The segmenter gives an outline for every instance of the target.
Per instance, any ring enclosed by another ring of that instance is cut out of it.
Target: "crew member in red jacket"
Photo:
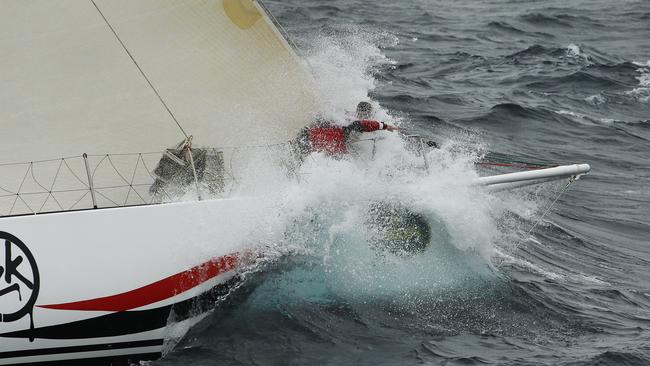
[[[323,152],[329,155],[336,156],[341,156],[347,153],[348,149],[347,144],[351,135],[355,133],[370,132],[381,130],[396,131],[398,128],[387,123],[371,120],[372,110],[371,104],[367,102],[360,102],[357,107],[356,120],[351,123],[347,126],[339,126],[326,121],[319,121],[303,130],[299,139],[300,150],[304,153],[313,152]]]

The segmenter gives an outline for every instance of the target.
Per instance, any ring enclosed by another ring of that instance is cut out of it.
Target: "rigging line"
[[[278,20],[273,14],[262,0],[257,0],[257,2],[265,12],[270,19],[273,24],[277,27],[280,33],[290,45],[293,49],[303,61],[307,63],[312,72],[314,68],[304,54],[290,36],[286,30]]]
[[[298,48],[297,46],[289,36],[288,32],[286,31],[277,19],[270,11],[269,9],[263,1],[264,0],[257,0],[257,1],[278,29],[283,36],[284,36],[288,43],[290,43],[293,47],[296,52],[300,54],[300,56],[304,58],[304,56]]]
[[[544,218],[551,210],[560,198],[566,191],[569,187],[576,179],[575,177],[571,177],[568,182],[564,187],[559,193],[554,200],[548,207],[527,233],[525,237],[528,238],[534,230]],[[515,252],[523,242],[522,239],[515,247]]]
[[[85,191],[84,195],[83,195],[71,206],[70,206],[69,210],[75,209],[73,208],[78,204],[90,193],[89,191]]]
[[[133,62],[150,87],[156,95],[171,117],[177,125],[187,140],[189,136],[183,128],[173,113],[157,90],[152,83],[129,50],[119,36],[116,31],[107,19],[94,0],[90,0],[99,13],[111,31],[117,39],[127,54]]]
[[[30,171],[32,167],[33,163],[30,163],[18,189],[16,193],[16,196],[9,212],[9,215],[11,215],[16,204],[19,198],[26,205],[28,209],[34,213],[33,211],[20,196],[21,192],[20,192]]]

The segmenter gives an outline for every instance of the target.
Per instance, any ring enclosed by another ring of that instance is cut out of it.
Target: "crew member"
[[[342,156],[348,152],[348,143],[352,135],[359,133],[381,130],[396,131],[398,128],[390,124],[369,119],[372,115],[372,107],[370,103],[366,102],[360,102],[357,107],[357,111],[355,120],[347,126],[336,125],[328,121],[320,120],[302,131],[299,140],[302,152],[305,153],[317,151],[325,153],[332,156]]]

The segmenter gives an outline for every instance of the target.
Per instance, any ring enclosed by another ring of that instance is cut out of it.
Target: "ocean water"
[[[251,270],[241,285],[194,326],[157,365],[650,365],[650,25],[650,3],[646,0],[483,1],[455,0],[360,1],[356,0],[266,0],[266,4],[283,25],[311,67],[326,111],[341,116],[367,97],[381,108],[377,117],[399,124],[404,131],[439,141],[443,148],[430,153],[431,175],[422,175],[405,168],[418,162],[393,135],[380,142],[377,161],[361,170],[355,163],[316,156],[304,166],[305,180],[276,194],[278,217],[285,222],[286,232],[265,242],[264,228],[276,227],[272,222],[257,224],[251,239],[265,243],[271,259]],[[546,216],[541,215],[563,187],[563,182],[517,192],[491,194],[459,183],[489,172],[475,167],[475,161],[497,155],[514,160],[550,163],[588,162],[594,171],[571,186]],[[432,227],[432,244],[426,252],[414,258],[379,254],[369,247],[363,218],[370,204],[378,199],[406,204],[424,214]]]

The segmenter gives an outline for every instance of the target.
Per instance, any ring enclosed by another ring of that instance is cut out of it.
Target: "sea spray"
[[[640,62],[634,62],[635,66],[641,66],[636,70],[639,74],[636,78],[639,82],[638,87],[626,92],[626,94],[632,96],[638,100],[639,102],[646,103],[650,101],[650,60],[644,64]]]
[[[494,251],[493,244],[499,235],[495,221],[482,191],[471,184],[477,173],[467,167],[472,159],[468,157],[463,158],[444,149],[430,152],[428,158],[444,164],[433,164],[430,173],[424,171],[421,157],[403,148],[404,142],[396,136],[388,136],[377,145],[379,151],[385,143],[390,155],[377,154],[376,160],[336,159],[317,153],[305,160],[298,174],[300,180],[285,181],[281,193],[270,194],[266,199],[277,199],[277,209],[262,222],[255,223],[255,232],[260,234],[260,228],[264,227],[276,233],[284,228],[283,238],[269,249],[275,252],[297,257],[297,269],[285,278],[287,287],[301,287],[294,282],[309,283],[332,296],[365,299],[381,296],[400,296],[408,292],[413,296],[431,293],[450,286],[462,286],[465,281],[473,281],[491,277],[490,258]],[[410,257],[377,251],[369,240],[372,234],[367,224],[368,211],[377,202],[403,205],[425,217],[432,230],[432,239],[425,253]],[[304,290],[311,295],[327,299],[326,293]],[[258,241],[264,234],[255,236]]]
[[[389,33],[383,32],[372,32],[353,26],[342,26],[323,33],[311,36],[304,42],[309,44],[306,54],[307,61],[313,73],[317,90],[322,99],[321,110],[329,117],[342,122],[353,111],[357,102],[368,99],[369,92],[375,89],[377,85],[375,74],[384,67],[390,67],[396,63],[386,56],[381,48],[393,45],[397,42],[397,38]],[[385,110],[379,108],[374,118],[385,119],[389,117]]]
[[[448,134],[440,149],[428,149],[423,157],[418,141],[385,131],[362,135],[351,147],[349,156],[339,159],[315,152],[298,159],[290,144],[259,146],[242,150],[234,149],[226,154],[226,164],[229,168],[228,197],[245,201],[250,213],[246,222],[233,223],[237,227],[249,227],[242,239],[260,253],[259,260],[243,273],[252,275],[264,271],[287,271],[276,285],[304,300],[313,297],[322,302],[337,296],[360,302],[379,297],[409,296],[413,298],[427,297],[451,288],[459,289],[492,280],[499,275],[493,265],[509,257],[520,236],[536,213],[535,198],[527,194],[506,196],[489,194],[472,183],[479,177],[475,164],[488,148],[479,140]],[[378,85],[374,73],[394,63],[383,54],[381,47],[395,43],[394,37],[384,33],[367,33],[351,27],[314,37],[307,52],[307,58],[323,102],[322,107],[328,117],[339,123],[347,123],[358,100],[368,100],[368,93]],[[403,206],[422,216],[431,228],[431,241],[425,252],[414,256],[402,256],[380,251],[372,247],[373,228],[368,225],[368,213],[376,203]],[[397,120],[375,101],[376,119],[408,125],[408,119]]]
[[[488,194],[471,183],[479,176],[474,165],[486,147],[478,141],[462,138],[446,140],[441,149],[434,149],[426,153],[430,170],[425,170],[423,156],[413,141],[385,131],[364,135],[352,147],[350,156],[338,160],[320,153],[312,153],[296,164],[288,146],[271,146],[258,148],[241,164],[230,164],[238,169],[231,176],[236,183],[231,190],[234,197],[253,198],[251,202],[250,243],[259,247],[270,262],[285,257],[309,258],[310,265],[299,264],[301,279],[339,295],[369,296],[431,291],[454,284],[459,285],[468,278],[493,278],[492,262],[498,246],[508,249],[513,241],[512,233],[522,221],[506,220],[509,204],[517,205],[518,199],[508,199]],[[366,33],[350,26],[328,35],[313,37],[307,57],[323,100],[323,108],[330,117],[343,124],[358,100],[367,100],[369,91],[376,87],[375,71],[394,63],[382,53],[381,46],[395,42],[394,37],[384,33]],[[370,245],[372,233],[368,231],[367,218],[369,210],[377,202],[403,205],[425,217],[433,231],[432,243],[422,256],[406,258],[378,252]],[[376,107],[376,118],[396,122],[389,112],[373,102]],[[293,280],[287,286],[296,286]]]

